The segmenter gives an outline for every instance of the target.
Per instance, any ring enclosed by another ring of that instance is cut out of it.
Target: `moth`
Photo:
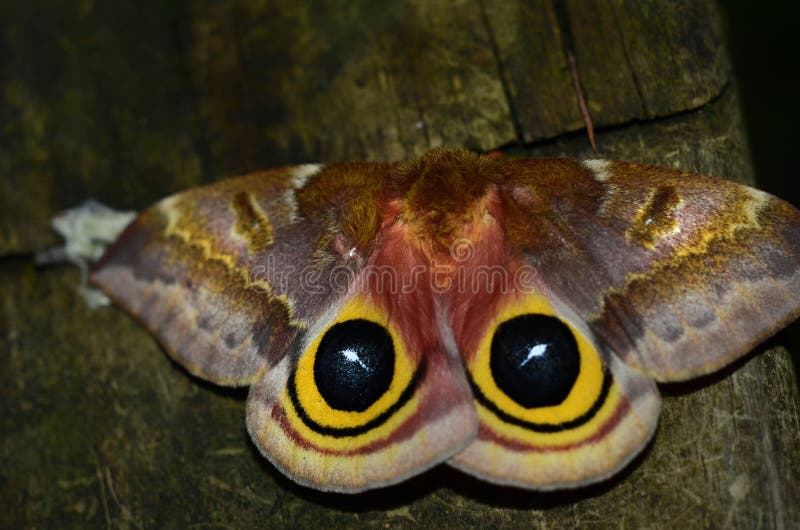
[[[563,159],[499,160],[460,150],[437,150],[410,161],[390,163],[355,162],[285,167],[210,184],[163,199],[132,222],[92,270],[92,281],[151,330],[171,357],[193,375],[220,385],[249,386],[245,423],[254,443],[268,460],[297,483],[322,490],[352,493],[396,483],[443,462],[487,481],[537,490],[572,487],[602,480],[623,468],[652,438],[661,406],[656,382],[686,380],[721,369],[797,317],[800,310],[800,210],[759,190],[718,178],[637,163]]]

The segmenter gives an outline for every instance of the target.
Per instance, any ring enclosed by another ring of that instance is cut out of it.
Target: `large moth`
[[[442,462],[489,481],[540,490],[582,485],[606,478],[624,467],[652,437],[661,406],[656,382],[687,380],[725,367],[796,317],[800,311],[800,210],[761,191],[721,179],[635,163],[562,159],[498,160],[464,151],[438,150],[408,162],[301,165],[252,174],[180,193],[160,202],[133,221],[97,265],[91,278],[115,301],[143,322],[157,337],[171,357],[196,376],[221,385],[251,385],[245,414],[249,433],[263,456],[296,482],[318,489],[351,493],[396,483]]]

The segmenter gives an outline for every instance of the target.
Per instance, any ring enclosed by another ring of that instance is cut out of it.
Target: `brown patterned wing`
[[[156,336],[172,358],[196,376],[224,385],[248,385],[258,380],[268,367],[279,362],[296,336],[339,295],[332,284],[319,280],[335,267],[350,270],[358,267],[359,254],[349,251],[348,237],[336,231],[331,219],[334,200],[321,207],[299,190],[316,188],[310,181],[335,171],[312,165],[304,165],[253,174],[220,182],[174,195],[142,213],[125,231],[96,266],[91,279],[115,301],[141,321]]]
[[[737,359],[799,315],[800,300],[800,212],[787,203],[758,190],[725,180],[661,167],[624,162],[556,160],[529,160],[509,162],[503,191],[506,197],[510,241],[525,252],[541,283],[582,318],[599,341],[633,368],[641,369],[659,381],[676,381],[709,373]]]

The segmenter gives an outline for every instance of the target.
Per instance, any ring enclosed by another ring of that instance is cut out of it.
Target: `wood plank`
[[[198,90],[208,86],[201,98],[201,113],[207,126],[215,132],[211,142],[220,153],[246,149],[240,156],[258,159],[254,153],[263,148],[279,159],[401,159],[438,146],[467,146],[485,150],[513,140],[514,134],[488,35],[472,2],[461,0],[452,2],[411,1],[387,5],[364,1],[348,3],[345,8],[331,4],[303,4],[290,1],[258,6],[244,18],[226,5],[209,4],[197,9],[197,27],[194,71],[202,73],[197,79]],[[264,60],[262,49],[279,50],[280,59],[273,63]],[[209,55],[223,60],[203,61]]]
[[[583,134],[563,134],[583,127],[565,61],[564,32],[568,29],[590,111],[598,125],[625,124],[598,132],[599,156],[657,163],[751,181],[753,177],[735,87],[730,85],[713,1],[565,0],[561,2],[431,1],[320,3],[238,0],[226,3],[176,1],[158,4],[42,1],[1,5],[0,134],[0,253],[31,252],[53,241],[47,221],[54,212],[94,195],[119,208],[140,208],[180,188],[280,163],[339,158],[400,158],[435,145],[465,145],[488,150],[514,141],[519,130],[531,144],[506,146],[506,156],[595,156]],[[603,528],[676,527],[800,527],[800,445],[798,437],[797,383],[780,335],[735,371],[693,385],[669,387],[655,443],[619,477],[590,488],[545,494],[491,486],[441,466],[399,486],[353,497],[315,493],[287,481],[252,448],[243,425],[245,394],[199,383],[169,361],[148,333],[119,310],[89,311],[77,294],[78,272],[70,269],[37,269],[29,261],[13,259],[0,266],[0,400],[0,527],[29,527],[352,526],[596,527]]]
[[[535,0],[531,2],[495,0],[486,0],[484,4],[487,19],[496,43],[498,58],[503,68],[513,110],[522,139],[527,142],[550,137],[582,127],[582,122],[563,46],[562,37],[552,0]]]

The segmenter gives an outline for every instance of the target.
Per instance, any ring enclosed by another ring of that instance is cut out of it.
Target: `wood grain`
[[[387,10],[356,2],[334,11],[300,2],[173,2],[162,4],[37,1],[0,6],[3,95],[0,100],[0,255],[39,249],[53,241],[47,222],[49,216],[92,195],[117,208],[142,208],[179,189],[283,163],[408,156],[437,143],[491,149],[517,139],[521,130],[537,131],[551,141],[506,149],[506,154],[593,156],[583,134],[563,135],[581,127],[570,85],[563,90],[568,107],[536,115],[535,103],[515,104],[517,127],[508,94],[558,94],[548,84],[527,64],[564,65],[562,43],[545,42],[542,49],[500,48],[503,10],[475,2],[395,3]],[[0,398],[6,412],[0,422],[0,527],[59,526],[177,527],[224,522],[231,526],[413,526],[582,527],[788,528],[800,526],[797,485],[800,481],[798,391],[787,350],[772,347],[726,378],[669,390],[654,445],[621,479],[590,490],[548,495],[491,488],[442,467],[405,486],[353,499],[310,493],[286,482],[250,448],[242,424],[245,396],[210,390],[173,367],[146,332],[119,311],[88,312],[73,290],[79,275],[69,270],[42,270],[7,258],[0,269]],[[600,156],[648,162],[752,182],[753,174],[734,86],[731,82],[713,1],[671,1],[637,2],[577,0],[565,3],[581,80],[598,132]],[[516,49],[519,71],[500,75],[490,36],[510,61]],[[542,3],[542,14],[528,13],[532,29],[551,25],[551,8]],[[416,130],[421,110],[428,126]],[[785,343],[792,330],[769,345]]]

